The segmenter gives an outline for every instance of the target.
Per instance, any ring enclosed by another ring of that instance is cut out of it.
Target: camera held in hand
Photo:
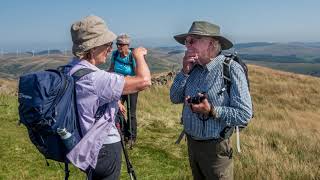
[[[187,101],[188,103],[193,104],[200,104],[203,100],[207,98],[207,93],[203,92],[204,93],[200,93],[203,95],[199,95],[192,97],[190,97]]]

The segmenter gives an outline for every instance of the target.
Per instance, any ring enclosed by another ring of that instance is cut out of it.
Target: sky
[[[25,1],[11,0],[2,0],[0,3],[0,48],[5,51],[11,51],[19,48],[24,50],[38,48],[36,49],[58,48],[62,49],[71,47],[70,27],[72,23],[88,15],[96,15],[102,17],[106,22],[109,28],[117,34],[124,33],[128,33],[132,38],[136,45],[155,46],[173,46],[178,45],[172,37],[177,34],[186,33],[194,20],[205,20],[220,26],[222,35],[226,37],[234,43],[255,42],[320,42],[320,13],[319,9],[320,5],[320,0],[270,0],[266,1],[258,0],[226,0],[222,1],[212,0],[136,0],[92,0],[88,1],[78,0],[44,0],[40,1],[32,0]]]

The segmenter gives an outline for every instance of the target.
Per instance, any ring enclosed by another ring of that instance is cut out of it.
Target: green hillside
[[[320,175],[320,111],[319,107],[320,101],[320,79],[313,77],[282,72],[256,66],[250,65],[251,90],[254,102],[255,112],[255,117],[244,131],[240,134],[242,151],[240,154],[234,151],[234,173],[235,179],[253,180],[260,179],[290,179],[294,180],[319,179]],[[165,86],[154,86],[139,94],[138,115],[138,140],[135,149],[128,151],[139,180],[170,179],[178,180],[183,179],[192,179],[187,157],[186,142],[182,141],[180,145],[173,144],[181,131],[180,120],[181,105],[172,105],[169,100],[169,85]],[[14,86],[15,82],[2,80],[1,83],[6,89],[1,90],[0,97],[0,163],[0,179],[30,180],[35,179],[63,179],[63,170],[57,163],[50,161],[50,167],[46,166],[45,161],[28,139],[25,127],[16,125],[18,121],[17,100]],[[78,170],[71,168],[71,179],[84,179],[84,175]],[[123,163],[121,179],[128,179],[124,161]],[[235,146],[235,140],[233,136],[233,143]]]

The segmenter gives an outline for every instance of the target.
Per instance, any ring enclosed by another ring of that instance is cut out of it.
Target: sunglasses
[[[192,45],[196,43],[201,39],[203,38],[200,36],[190,36],[186,38],[185,41],[185,45]]]
[[[120,46],[124,46],[129,44],[122,44],[118,43],[115,45]]]

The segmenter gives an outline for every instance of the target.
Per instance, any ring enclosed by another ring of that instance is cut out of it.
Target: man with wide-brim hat
[[[250,120],[252,113],[252,104],[245,74],[241,65],[234,61],[230,61],[228,71],[230,74],[231,87],[229,92],[224,82],[223,73],[223,67],[227,58],[220,51],[232,48],[233,44],[229,40],[221,35],[219,26],[205,21],[194,21],[188,33],[186,33],[174,36],[174,39],[181,44],[185,45],[186,49],[183,59],[183,66],[181,71],[175,78],[170,90],[170,98],[173,103],[183,103],[182,121],[184,128],[183,132],[187,137],[189,160],[193,176],[195,180],[212,179],[233,179],[233,165],[231,143],[229,137],[223,133],[226,128],[241,125],[247,125]]]

